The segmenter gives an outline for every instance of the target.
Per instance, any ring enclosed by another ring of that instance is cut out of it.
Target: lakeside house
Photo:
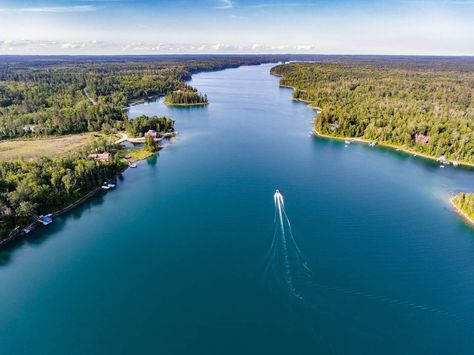
[[[30,125],[26,125],[22,127],[23,131],[26,133],[35,133],[35,130],[36,126],[32,124]]]
[[[89,157],[99,161],[108,161],[110,158],[110,153],[106,152],[102,153],[95,153],[89,154]]]
[[[417,134],[416,133],[415,138],[416,143],[424,144],[428,144],[430,140],[430,136],[422,134]]]
[[[157,139],[158,137],[158,132],[155,132],[157,131],[149,129],[151,130],[149,130],[145,133],[145,137],[150,136],[154,139]]]

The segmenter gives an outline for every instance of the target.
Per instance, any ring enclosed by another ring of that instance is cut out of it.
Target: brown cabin
[[[150,136],[154,138],[155,140],[158,136],[158,133],[154,130],[149,130],[145,133],[145,137]]]
[[[108,161],[110,158],[110,153],[106,152],[102,153],[97,153],[89,154],[89,157],[99,161]]]

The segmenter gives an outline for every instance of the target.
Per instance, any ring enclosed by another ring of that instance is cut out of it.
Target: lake
[[[397,151],[317,138],[309,135],[315,113],[303,103],[291,101],[291,90],[277,87],[279,79],[269,74],[271,64],[195,74],[190,84],[209,96],[208,107],[166,107],[161,100],[130,107],[129,116],[165,114],[175,119],[179,136],[156,156],[123,173],[114,191],[104,192],[1,253],[0,278],[0,348],[2,354],[413,354],[471,354],[474,337],[474,230],[453,212],[448,202],[451,192],[474,190],[474,172],[466,169],[445,167]],[[287,220],[282,216],[283,230],[275,209],[274,190],[282,192]]]

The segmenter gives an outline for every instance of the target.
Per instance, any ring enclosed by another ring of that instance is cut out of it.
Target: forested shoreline
[[[172,104],[207,104],[207,98],[185,83],[195,72],[218,70],[245,65],[252,65],[277,60],[273,57],[257,57],[239,57],[199,59],[186,59],[171,61],[118,61],[104,62],[99,60],[95,62],[83,61],[76,62],[62,61],[41,61],[37,62],[11,61],[0,63],[0,139],[6,139],[22,137],[34,137],[98,131],[112,132],[117,130],[119,124],[127,119],[124,109],[131,101],[152,96],[168,96],[168,101]]]
[[[153,96],[169,96],[173,102],[188,104],[208,102],[206,98],[185,82],[191,78],[192,73],[237,67],[241,65],[254,65],[276,60],[273,56],[188,57],[136,58],[121,57],[117,58],[23,57],[12,56],[0,62],[0,140],[49,137],[86,132],[100,132],[109,134],[124,130],[132,136],[141,137],[150,129],[160,135],[174,131],[174,121],[166,117],[140,117],[135,120],[128,120],[125,109],[132,101]],[[127,165],[120,153],[120,148],[106,140],[98,140],[87,145],[72,154],[56,158],[46,157],[28,161],[22,160],[0,161],[0,240],[7,238],[13,231],[34,221],[37,216],[63,208],[80,199],[123,170]],[[152,137],[146,136],[145,149],[155,152],[158,148]],[[91,153],[108,153],[108,159],[103,160],[90,157]]]
[[[82,197],[92,190],[98,187],[105,181],[109,180],[126,167],[115,149],[107,145],[99,147],[85,147],[83,151],[64,157],[52,159],[46,157],[31,161],[0,161],[0,240],[4,239],[17,227],[25,226],[30,223],[39,215],[48,213],[65,207]],[[111,159],[107,161],[98,161],[90,158],[88,153],[93,150],[100,152],[110,151]]]
[[[470,193],[459,192],[452,200],[451,200],[454,205],[460,214],[461,213],[467,219],[472,223],[474,223],[474,194]]]
[[[406,147],[425,154],[472,162],[474,150],[473,121],[474,63],[461,61],[423,61],[417,64],[403,59],[383,63],[374,58],[334,59],[326,57],[319,64],[299,63],[280,65],[272,69],[272,73],[282,76],[281,85],[295,87],[294,98],[322,108],[314,127],[320,132],[334,137],[339,136],[360,137]],[[130,136],[141,137],[149,130],[155,131],[160,135],[174,130],[172,118],[142,116],[134,120],[128,120],[125,109],[132,101],[154,96],[165,96],[167,103],[181,105],[199,105],[208,103],[208,98],[186,83],[193,73],[292,59],[284,56],[172,57],[157,59],[117,57],[103,58],[18,57],[12,56],[0,62],[0,140],[51,137],[87,132],[100,132],[104,136],[125,130]],[[16,228],[30,223],[36,216],[62,208],[86,195],[125,168],[119,149],[108,141],[99,141],[86,145],[79,151],[60,157],[44,157],[34,160],[0,161],[0,241]],[[102,162],[90,157],[90,153],[109,153],[110,158]],[[158,149],[153,139],[147,138],[146,147],[150,152]]]
[[[458,67],[436,62],[401,64],[397,65],[392,62],[379,61],[352,63],[344,61],[340,63],[294,63],[276,66],[272,70],[272,74],[282,76],[280,85],[294,88],[293,99],[307,102],[321,109],[314,126],[316,131],[326,136],[361,138],[402,147],[434,157],[444,156],[449,159],[474,163],[474,61],[467,61]]]

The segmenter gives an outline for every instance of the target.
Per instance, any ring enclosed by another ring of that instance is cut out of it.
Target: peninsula
[[[135,120],[128,120],[125,108],[135,101],[155,96],[166,96],[167,105],[203,105],[208,103],[207,97],[186,83],[194,73],[286,60],[292,57],[284,56],[243,56],[167,56],[59,57],[51,56],[35,57],[5,56],[0,63],[0,242],[15,235],[39,216],[60,210],[82,200],[106,181],[112,179],[134,161],[147,158],[160,148],[159,141],[174,134],[174,121],[164,117],[142,117]],[[116,141],[125,134],[143,140],[144,147],[123,149]]]
[[[451,199],[451,202],[456,211],[472,225],[474,225],[474,194],[461,192]]]

